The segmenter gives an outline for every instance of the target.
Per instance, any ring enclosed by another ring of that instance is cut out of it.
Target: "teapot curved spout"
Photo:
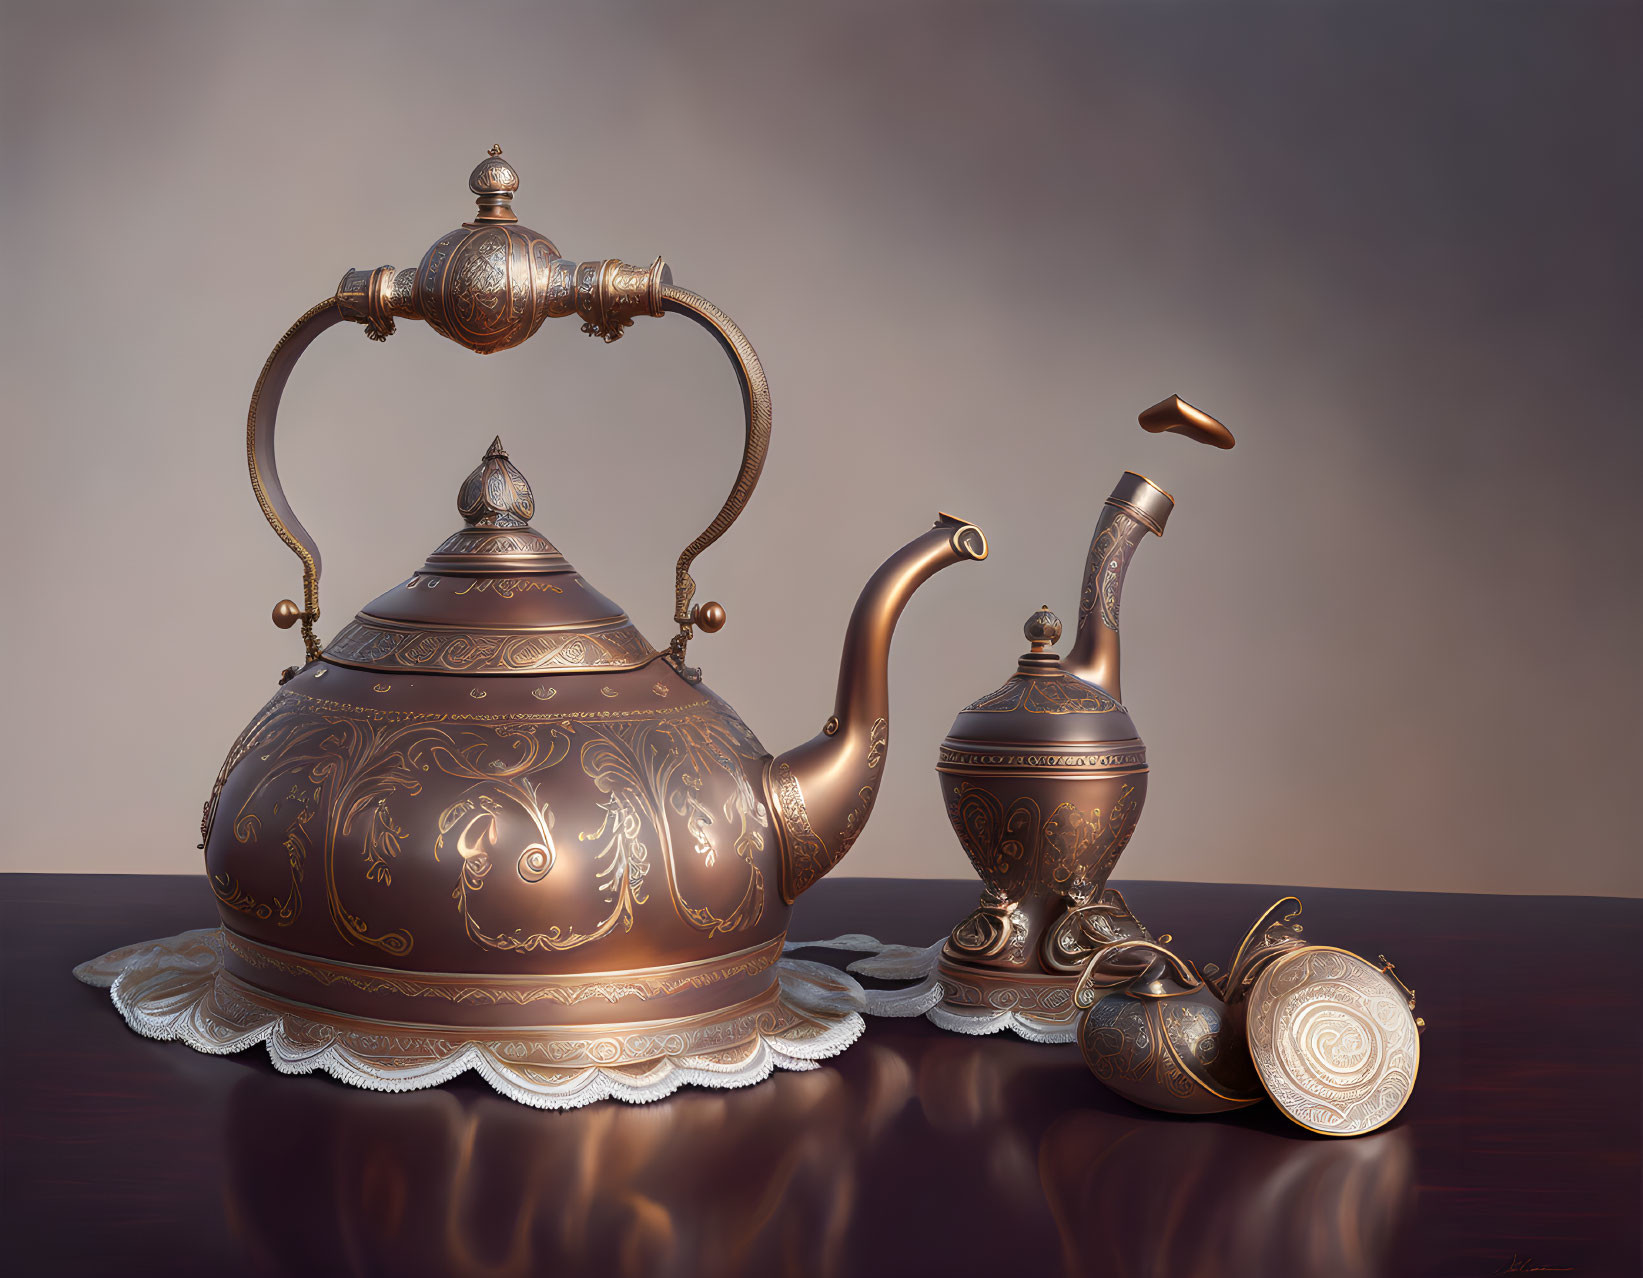
[[[1119,609],[1124,579],[1134,550],[1148,532],[1161,536],[1175,501],[1167,492],[1135,472],[1125,471],[1105,503],[1088,552],[1080,597],[1076,638],[1061,666],[1121,702]]]
[[[919,586],[940,570],[964,560],[984,560],[989,552],[985,536],[979,527],[943,512],[930,529],[890,557],[868,581],[855,606],[846,632],[833,714],[819,735],[771,760],[765,777],[781,849],[781,893],[788,905],[843,858],[861,832],[877,797],[888,747],[888,655],[893,632],[906,603]]]

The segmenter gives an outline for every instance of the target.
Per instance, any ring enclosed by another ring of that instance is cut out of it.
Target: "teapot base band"
[[[781,954],[781,937],[723,956],[638,970],[536,975],[471,972],[427,973],[316,958],[262,943],[223,927],[223,970],[258,996],[298,1006],[322,1008],[329,1016],[428,1026],[451,1032],[522,1028],[531,1031],[660,1023],[716,1013],[767,996],[776,981],[773,969]]]

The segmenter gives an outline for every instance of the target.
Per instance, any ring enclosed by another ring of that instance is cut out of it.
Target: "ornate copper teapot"
[[[347,271],[335,293],[304,315],[275,346],[252,394],[247,440],[252,484],[268,522],[303,563],[303,602],[275,606],[276,625],[300,624],[306,655],[231,748],[205,809],[201,843],[222,919],[223,964],[236,996],[276,1009],[295,1005],[358,1042],[394,1043],[392,1027],[436,1028],[441,1044],[529,1030],[510,1041],[514,1064],[555,1072],[595,1065],[640,1071],[662,1057],[719,1060],[802,1016],[780,1000],[775,971],[793,901],[843,857],[862,831],[882,783],[888,743],[887,658],[893,628],[912,591],[941,568],[988,554],[981,530],[946,514],[889,559],[868,581],[848,625],[833,714],[815,738],[773,759],[741,718],[684,663],[689,639],[726,622],[719,604],[693,605],[692,561],[730,527],[752,493],[765,458],[772,411],[765,376],[743,332],[707,300],[673,285],[667,266],[569,260],[510,211],[520,178],[496,148],[471,174],[476,217],[437,240],[414,268]],[[550,317],[580,316],[582,332],[615,342],[638,317],[680,314],[706,328],[730,357],[744,395],[746,440],[739,473],[719,513],[677,559],[674,637],[662,653],[536,529],[533,490],[497,439],[457,490],[463,526],[321,646],[316,633],[320,552],[283,495],[274,459],[275,418],[282,390],[301,353],[323,331],[347,319],[379,342],[410,318],[483,355],[520,345]]]
[[[1088,959],[1098,948],[1122,941],[1151,941],[1152,936],[1106,883],[1139,820],[1147,789],[1147,751],[1121,698],[1119,610],[1124,579],[1135,551],[1147,534],[1162,535],[1175,500],[1146,477],[1126,470],[1105,502],[1086,559],[1074,642],[1065,658],[1050,651],[1062,635],[1062,623],[1046,606],[1029,618],[1023,630],[1031,646],[1003,686],[965,706],[941,747],[937,767],[945,811],[984,888],[978,907],[952,929],[938,962],[943,998],[930,1017],[946,1027],[975,1034],[1009,1027],[1029,1038],[1068,1042],[1074,1035],[1073,989]],[[1232,447],[1232,434],[1216,420],[1174,397],[1140,414],[1141,425],[1151,431],[1171,431],[1219,447]]]

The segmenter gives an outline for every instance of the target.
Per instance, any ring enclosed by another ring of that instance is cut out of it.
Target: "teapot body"
[[[778,889],[780,851],[764,792],[768,752],[724,700],[657,657],[634,669],[514,677],[358,669],[326,659],[310,664],[283,685],[235,743],[208,802],[203,829],[208,876],[224,921],[229,970],[260,990],[301,1002],[380,1020],[469,1024],[647,1022],[761,998],[770,993],[789,910]]]
[[[829,1030],[783,997],[776,972],[793,900],[851,849],[876,799],[888,747],[887,651],[895,619],[918,584],[946,565],[986,556],[981,530],[945,515],[874,573],[848,629],[835,715],[816,738],[777,759],[683,659],[682,638],[663,654],[534,527],[535,495],[497,438],[457,492],[464,523],[410,576],[369,603],[302,667],[293,669],[230,750],[204,809],[201,846],[222,920],[222,960],[232,998],[277,1013],[306,1008],[369,1054],[462,1051],[471,1037],[534,1069],[645,1068],[666,1057],[758,1069],[763,1035],[778,1034],[787,1052]],[[714,630],[725,615],[717,603],[681,615]],[[281,604],[275,621],[303,613]]]

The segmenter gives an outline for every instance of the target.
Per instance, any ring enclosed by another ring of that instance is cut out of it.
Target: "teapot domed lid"
[[[373,670],[471,674],[530,674],[638,668],[658,655],[617,604],[587,583],[565,556],[529,523],[536,511],[530,483],[509,457],[498,436],[459,488],[457,505],[466,525],[444,540],[409,579],[370,602],[323,650],[326,661]]]
[[[963,708],[953,724],[949,740],[1022,744],[1099,743],[1134,739],[1137,733],[1125,707],[1105,691],[1065,670],[1058,655],[1050,650],[1062,635],[1062,621],[1045,605],[1029,618],[1022,629],[1031,649],[1019,658],[1016,673],[1001,687]]]

